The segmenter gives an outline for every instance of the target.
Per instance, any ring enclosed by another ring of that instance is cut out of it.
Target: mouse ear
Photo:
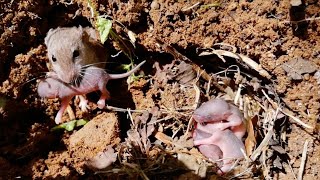
[[[51,36],[54,30],[54,29],[51,28],[47,33],[47,34],[44,40],[45,41],[45,45],[48,46],[48,43]]]
[[[92,41],[98,41],[98,37],[99,37],[95,29],[87,27],[82,29],[83,38],[87,38],[85,39],[83,40]]]
[[[83,42],[89,42],[90,37],[87,32],[82,30],[82,34],[81,34]]]
[[[59,27],[55,29],[52,28],[48,31],[46,36],[44,40],[45,40],[45,45],[48,46],[51,36],[60,29]]]

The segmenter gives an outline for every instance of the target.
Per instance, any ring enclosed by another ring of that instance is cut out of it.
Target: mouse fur
[[[45,43],[47,47],[48,55],[52,70],[56,73],[58,78],[64,82],[69,84],[73,84],[76,82],[84,68],[87,66],[93,66],[101,68],[105,67],[105,62],[107,61],[108,55],[107,49],[98,41],[99,37],[94,29],[87,27],[84,28],[80,26],[78,27],[59,27],[55,29],[50,29],[47,34],[45,38]]]

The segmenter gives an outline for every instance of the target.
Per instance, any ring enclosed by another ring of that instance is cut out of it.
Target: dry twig
[[[298,180],[302,180],[303,178],[303,174],[305,167],[306,160],[307,156],[307,152],[308,144],[309,143],[307,139],[304,144],[304,146],[301,160],[298,176]]]

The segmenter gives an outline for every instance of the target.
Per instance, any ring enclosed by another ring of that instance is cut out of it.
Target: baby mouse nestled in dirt
[[[225,173],[231,170],[232,166],[232,160],[238,158],[242,158],[243,154],[241,150],[245,149],[242,139],[246,132],[245,124],[244,123],[244,119],[238,108],[222,99],[216,98],[204,103],[197,109],[195,111],[192,118],[196,121],[195,128],[193,135],[194,141],[194,145],[197,146],[202,154],[211,160],[215,161],[221,159],[223,159],[222,165],[220,165],[220,170],[217,172],[220,174]]]

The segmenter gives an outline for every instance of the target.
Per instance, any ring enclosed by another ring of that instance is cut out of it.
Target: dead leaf
[[[282,67],[286,72],[288,76],[295,80],[300,80],[304,77],[302,75],[304,74],[311,73],[315,72],[317,70],[317,66],[312,62],[311,61],[307,61],[301,58],[294,58],[296,59],[292,59],[282,65]]]
[[[161,132],[158,131],[155,135],[155,139],[156,138],[162,142],[168,145],[171,145],[173,143],[173,139],[170,137]]]
[[[135,146],[139,146],[141,150],[143,150],[143,146],[141,142],[140,135],[137,129],[131,129],[127,131],[128,141],[132,143]]]
[[[177,147],[192,148],[194,146],[193,142],[193,138],[192,140],[191,136],[186,136],[182,135],[182,137],[181,135],[179,139],[174,138],[176,139],[174,139],[174,144],[176,144],[179,146]]]
[[[117,160],[117,154],[111,146],[107,146],[107,149],[103,152],[98,153],[96,156],[90,159],[85,164],[91,168],[96,169],[103,169],[109,166],[114,162]]]
[[[252,122],[252,119],[254,119],[256,116],[252,118],[249,121],[248,119],[246,126],[247,124],[247,131],[248,135],[245,141],[246,154],[249,156],[251,155],[256,145],[256,141],[255,137],[254,130]]]
[[[193,69],[192,65],[188,64],[183,61],[176,61],[176,63],[174,63],[179,65],[174,66],[174,67],[168,74],[169,79],[173,79],[179,81],[179,83],[183,84],[187,84],[191,82],[192,82],[192,80],[196,78],[196,74],[194,70]]]
[[[287,153],[285,149],[278,145],[274,146],[271,146],[272,149],[280,153],[281,154],[286,154]]]
[[[277,156],[275,160],[273,162],[273,166],[276,167],[281,170],[283,169],[283,164],[282,166],[281,160],[279,156]]]
[[[206,177],[207,166],[202,162],[196,160],[198,159],[191,155],[183,153],[178,153],[178,160],[184,164],[188,169],[196,171],[195,172],[195,174],[199,175],[201,177]]]

